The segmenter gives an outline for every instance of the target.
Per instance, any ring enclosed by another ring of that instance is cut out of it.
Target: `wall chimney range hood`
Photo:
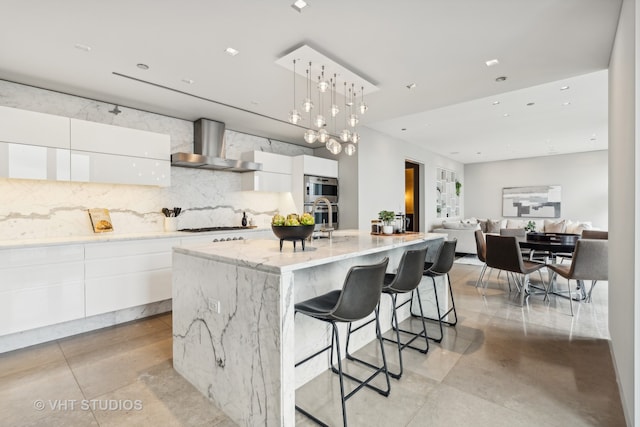
[[[202,118],[194,122],[194,152],[190,153],[178,152],[171,155],[171,166],[216,170],[224,170],[234,172],[245,172],[258,171],[262,170],[262,164],[258,163],[231,159],[227,159],[225,155],[225,143],[224,138],[225,128],[225,124],[223,123]]]

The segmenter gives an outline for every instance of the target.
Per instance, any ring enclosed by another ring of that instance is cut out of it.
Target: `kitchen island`
[[[294,303],[341,287],[350,266],[376,263],[386,256],[390,259],[388,270],[394,272],[404,250],[427,246],[437,247],[443,239],[443,235],[418,233],[401,236],[373,236],[364,231],[336,231],[331,239],[320,239],[307,243],[305,252],[286,244],[280,253],[278,239],[260,239],[176,247],[173,254],[173,367],[203,394],[215,402],[239,425],[278,425],[293,426],[295,422],[295,389],[327,369],[327,358],[317,358],[294,370],[294,363],[327,343],[331,336],[325,323],[299,316],[294,320]],[[368,331],[355,335],[359,340],[351,343],[355,349],[376,337],[372,325]],[[390,301],[381,303],[381,322],[383,330],[390,328]],[[401,320],[409,315],[408,310],[399,313]],[[436,252],[431,248],[427,258]]]

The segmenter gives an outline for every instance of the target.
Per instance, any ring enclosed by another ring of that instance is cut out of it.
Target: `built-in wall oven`
[[[329,222],[329,210],[325,203],[318,203],[315,209],[315,213],[313,213],[313,204],[304,204],[304,211],[314,214],[315,225],[315,230],[320,230],[323,226],[328,226]],[[331,203],[332,217],[332,225],[334,229],[338,229],[339,218],[338,205]]]
[[[332,204],[338,203],[338,178],[330,178],[317,176],[305,175],[304,178],[304,204],[313,204],[318,198],[323,197],[327,198]]]

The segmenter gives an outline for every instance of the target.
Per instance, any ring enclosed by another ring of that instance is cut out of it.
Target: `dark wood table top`
[[[525,237],[518,237],[519,246],[522,248],[531,249],[538,251],[544,251],[552,253],[572,253],[575,249],[576,243],[580,236],[579,235],[562,233],[530,233]]]

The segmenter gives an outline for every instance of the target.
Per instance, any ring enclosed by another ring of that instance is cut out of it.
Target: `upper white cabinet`
[[[0,142],[24,144],[35,146],[50,147],[66,149],[70,149],[70,119],[65,117],[18,109],[8,107],[0,106]]]
[[[71,181],[168,186],[170,186],[170,139],[169,135],[160,134],[81,120],[71,119]]]
[[[163,134],[115,126],[7,107],[0,106],[0,177],[49,180],[149,185],[166,186],[170,185],[170,136]]]
[[[246,173],[242,174],[242,190],[247,191],[286,192],[292,191],[292,157],[283,155],[258,151],[244,152],[241,156],[242,160],[261,163],[264,170]]]
[[[70,119],[71,125],[71,149],[75,150],[135,157],[156,159],[169,161],[170,155],[170,139],[169,135],[110,125],[74,119]]]
[[[69,119],[64,117],[0,106],[0,176],[10,178],[56,180],[68,181],[70,177],[70,142]]]
[[[338,178],[338,162],[335,160],[312,156],[304,155],[294,157],[294,168],[296,174],[320,176],[331,178]]]

